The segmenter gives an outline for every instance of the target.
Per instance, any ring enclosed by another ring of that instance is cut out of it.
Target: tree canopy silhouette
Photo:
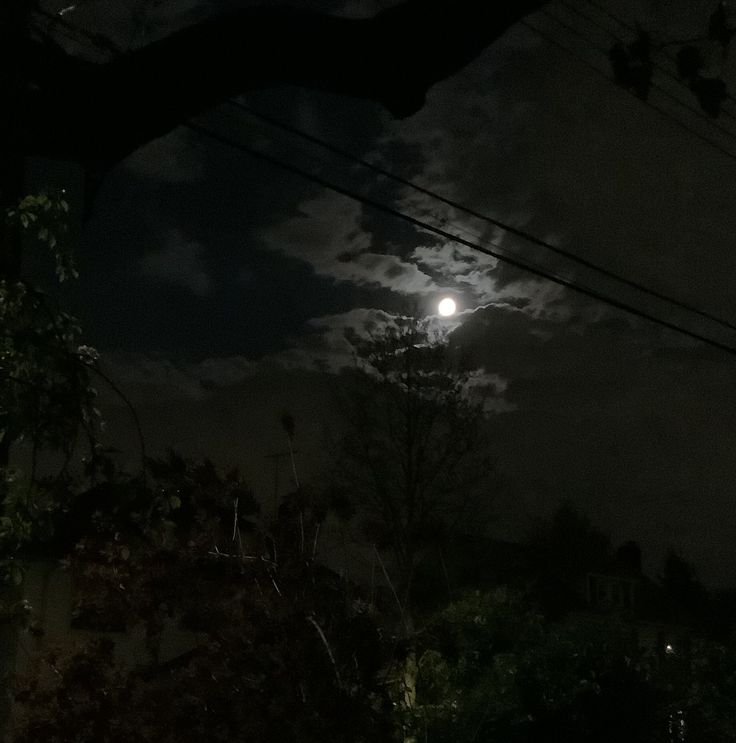
[[[482,402],[468,395],[468,374],[459,369],[446,340],[435,338],[414,319],[408,319],[405,325],[374,333],[369,339],[351,338],[356,350],[356,368],[343,372],[342,412],[346,426],[336,463],[336,481],[354,508],[368,540],[392,554],[402,591],[408,593],[415,571],[427,548],[440,542],[446,533],[461,524],[482,524],[488,518],[493,464],[486,440]]]

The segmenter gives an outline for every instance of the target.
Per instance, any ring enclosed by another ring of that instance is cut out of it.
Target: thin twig
[[[236,497],[234,503],[234,514],[233,529],[231,541],[234,541],[238,530],[238,509],[239,497]]]
[[[333,667],[339,689],[342,688],[342,683],[339,671],[333,654],[326,637],[322,629],[312,615],[308,615],[306,618],[309,623],[315,628],[319,635],[325,648]]]
[[[279,596],[283,596],[272,574],[269,574],[271,581]]]
[[[261,560],[261,557],[254,555],[241,555],[226,553],[220,551],[215,546],[215,549],[207,552],[209,553],[206,554],[221,558],[225,558],[241,560],[257,561]]]
[[[274,565],[278,565],[278,557],[277,553],[276,542],[273,536],[271,535],[267,535],[271,542],[273,550],[273,559],[272,561]]]
[[[143,489],[146,490],[147,485],[146,466],[147,458],[144,437],[139,417],[135,408],[129,399],[120,389],[110,377],[100,369],[99,364],[96,363],[88,367],[104,380],[113,391],[123,402],[128,409],[134,422],[139,441],[141,460],[141,473]]]
[[[242,539],[242,534],[240,529],[237,530],[238,541],[239,551],[241,556],[244,556],[244,551]]]
[[[316,553],[319,534],[320,532],[321,522],[317,522],[315,530],[315,534],[313,542],[312,555],[312,560],[314,560]]]
[[[298,478],[294,455],[294,451],[292,445],[291,435],[287,434],[287,440],[289,449],[289,453],[292,467],[292,472],[296,489],[299,490],[300,486]]]
[[[405,616],[405,611],[401,601],[390,578],[375,544],[373,546],[374,551],[385,578],[386,579],[395,599],[401,614],[402,621],[408,633],[409,629]]]

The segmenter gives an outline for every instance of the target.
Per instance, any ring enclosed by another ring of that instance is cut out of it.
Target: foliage
[[[51,297],[25,280],[0,278],[0,441],[3,451],[0,467],[8,464],[9,447],[16,441],[29,440],[33,450],[33,467],[37,450],[46,447],[62,451],[69,460],[80,424],[92,438],[99,414],[94,404],[96,393],[91,384],[90,370],[97,362],[97,352],[92,348],[81,344],[81,330],[75,318],[55,305]],[[43,194],[27,196],[6,214],[6,220],[20,228],[23,236],[47,246],[54,259],[56,276],[60,282],[77,275],[71,253],[63,238],[67,231],[68,204],[62,197]]]
[[[271,529],[262,529],[252,494],[236,471],[221,473],[210,461],[194,462],[172,454],[165,459],[149,461],[146,482],[114,472],[70,499],[64,510],[52,512],[52,527],[45,537],[73,575],[76,587],[75,624],[97,637],[76,650],[50,652],[25,679],[17,679],[13,742],[127,740],[185,741],[213,740],[386,741],[403,734],[404,739],[459,743],[482,740],[606,743],[623,740],[672,743],[686,730],[686,741],[724,743],[734,739],[736,655],[731,648],[704,641],[671,655],[641,649],[634,624],[603,616],[572,614],[563,621],[547,620],[523,595],[502,589],[491,593],[471,592],[439,610],[429,623],[408,639],[385,641],[374,609],[362,599],[360,590],[313,560],[311,545],[325,516],[325,504],[305,491],[286,498]],[[129,638],[139,638],[132,652]]]
[[[76,270],[73,254],[64,240],[69,230],[68,221],[69,205],[65,198],[65,191],[57,194],[48,194],[44,192],[37,194],[30,194],[21,199],[16,207],[7,211],[6,219],[10,226],[19,227],[39,243],[46,246],[54,260],[56,277],[62,282],[70,277],[77,278],[78,274]]]
[[[0,476],[4,481],[2,486],[5,498],[0,516],[0,625],[11,620],[27,620],[29,607],[16,592],[23,581],[25,559],[29,545],[43,543],[53,537],[54,523],[65,499],[64,488],[57,483],[42,483],[29,480],[17,468],[0,468]]]
[[[500,589],[493,593],[471,592],[438,613],[421,635],[417,647],[416,704],[401,708],[408,737],[442,743],[484,740],[531,742],[556,740],[591,743],[627,740],[646,742],[726,743],[736,736],[736,654],[734,648],[701,638],[671,654],[641,646],[635,622],[622,622],[615,618],[578,613],[556,623],[545,618],[520,594]]]
[[[3,441],[14,442],[29,439],[34,449],[49,447],[70,455],[80,423],[91,435],[99,415],[94,404],[96,393],[91,384],[89,368],[97,359],[94,350],[79,344],[80,329],[73,317],[53,306],[49,297],[21,282],[10,284],[0,282],[0,396],[0,431]]]
[[[22,580],[21,553],[25,546],[48,536],[54,513],[64,505],[64,482],[81,426],[92,445],[101,419],[95,404],[96,392],[91,383],[91,370],[97,363],[97,351],[80,343],[81,331],[75,318],[58,307],[51,297],[21,278],[2,277],[0,281],[0,586],[18,586]],[[52,257],[58,282],[77,276],[72,255],[65,241],[69,208],[64,195],[40,194],[27,196],[5,214],[5,221],[19,240],[46,246]],[[45,448],[61,453],[63,462],[57,478],[41,483],[36,474],[37,456]],[[11,445],[28,441],[31,457],[30,472],[9,466]],[[18,607],[24,606],[12,596],[0,604],[0,613],[5,618],[16,615]]]
[[[729,96],[725,81],[713,70],[725,62],[736,29],[725,2],[718,0],[701,38],[685,42],[665,42],[659,47],[660,51],[670,46],[679,47],[674,59],[679,77],[690,89],[702,110],[710,116],[717,117],[721,113],[723,104]],[[650,34],[637,27],[634,39],[628,43],[616,42],[610,50],[609,57],[614,77],[617,83],[645,100],[649,95],[655,65],[651,56],[659,49],[653,45]]]
[[[689,665],[690,672],[679,690],[679,697],[672,705],[672,710],[683,710],[686,727],[686,740],[690,743],[724,743],[736,739],[736,652],[734,647],[708,643],[696,648]]]
[[[313,562],[295,543],[282,543],[276,535],[295,534],[294,509],[283,509],[276,529],[270,535],[257,526],[254,498],[236,471],[220,474],[210,462],[195,463],[173,455],[165,460],[149,462],[149,487],[123,477],[99,483],[67,512],[68,523],[76,524],[86,514],[79,538],[65,548],[67,565],[78,587],[77,624],[91,630],[127,630],[117,641],[123,644],[130,635],[144,638],[135,652],[124,660],[111,639],[93,642],[79,651],[47,656],[36,673],[17,682],[14,743],[41,739],[47,741],[199,741],[203,740],[386,741],[390,735],[385,694],[377,681],[383,646],[371,614],[337,575]],[[298,511],[313,532],[313,516],[309,510]],[[164,654],[173,643],[179,650]]]
[[[651,661],[641,652],[630,628],[606,620],[581,618],[563,624],[547,622],[517,595],[499,591],[493,594],[471,594],[446,608],[433,622],[420,658],[415,723],[418,736],[437,741],[503,740],[508,741],[576,741],[661,740],[657,690],[651,680]]]

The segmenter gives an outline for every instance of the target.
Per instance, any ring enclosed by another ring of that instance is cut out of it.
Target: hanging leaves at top
[[[705,74],[707,63],[703,48],[694,44],[684,44],[677,53],[675,59],[678,77],[688,86],[695,96],[701,109],[713,119],[721,114],[724,101],[728,98],[727,86],[723,79],[712,74]],[[653,48],[650,37],[645,31],[639,29],[635,40],[627,45],[619,41],[610,49],[609,56],[616,83],[639,96],[643,101],[647,99],[651,88],[654,65],[651,58]],[[732,38],[736,32],[736,26],[729,25],[730,14],[725,2],[719,2],[709,21],[707,39],[720,45],[725,56]]]
[[[736,32],[736,27],[729,26],[729,12],[727,8],[726,3],[721,1],[717,5],[715,10],[711,16],[709,21],[708,34],[709,39],[718,43],[722,48],[724,56],[727,54],[730,42]]]
[[[718,78],[711,78],[698,76],[692,82],[690,86],[697,98],[701,108],[711,117],[716,118],[721,112],[723,103],[728,97],[727,87],[724,81]]]
[[[652,81],[653,65],[651,59],[651,41],[649,35],[643,31],[639,30],[637,39],[628,45],[618,42],[611,48],[609,55],[615,80],[619,85],[634,92],[638,96],[643,99],[647,99]]]
[[[685,45],[677,53],[676,57],[677,71],[680,78],[688,81],[700,75],[704,65],[703,55],[697,47],[690,45]]]

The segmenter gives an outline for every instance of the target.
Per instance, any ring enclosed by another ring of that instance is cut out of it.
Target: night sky
[[[300,466],[305,476],[319,472],[325,435],[334,425],[329,408],[330,374],[351,361],[343,330],[380,327],[401,313],[434,314],[441,296],[454,296],[461,310],[453,320],[433,320],[451,329],[451,343],[469,354],[479,369],[473,381],[487,389],[488,424],[500,475],[488,492],[495,502],[497,535],[515,538],[569,497],[616,541],[640,540],[647,570],[656,574],[666,547],[678,547],[710,584],[736,583],[736,357],[571,292],[362,205],[182,127],[139,150],[107,175],[90,203],[79,246],[80,279],[68,298],[110,373],[138,407],[150,453],[170,447],[226,465],[237,462],[265,498],[273,476],[265,455],[285,446],[278,416],[286,408],[296,417]],[[735,134],[731,137],[654,89],[649,106],[520,23],[459,74],[433,87],[421,112],[400,121],[372,103],[304,89],[284,88],[249,93],[241,102],[495,218],[514,225],[665,294],[736,322],[736,189],[736,121],[723,114],[717,123]],[[230,105],[196,119],[201,125],[472,240],[500,245],[503,250],[736,347],[736,334],[606,281],[530,244],[275,129]],[[132,4],[99,0],[67,12],[64,19],[132,46],[214,11],[211,3],[163,2],[141,21]],[[554,1],[527,21],[608,74],[604,49],[625,29],[587,0]],[[655,30],[664,38],[685,38],[706,25],[713,3],[599,0],[617,18]],[[110,437],[135,458],[135,433],[123,405],[106,397]],[[33,171],[38,182],[65,182],[81,207],[78,172],[37,162]],[[357,1],[329,6],[337,13],[372,15],[380,6]],[[683,129],[678,120],[735,154],[731,157]],[[585,36],[576,36],[553,16]]]

